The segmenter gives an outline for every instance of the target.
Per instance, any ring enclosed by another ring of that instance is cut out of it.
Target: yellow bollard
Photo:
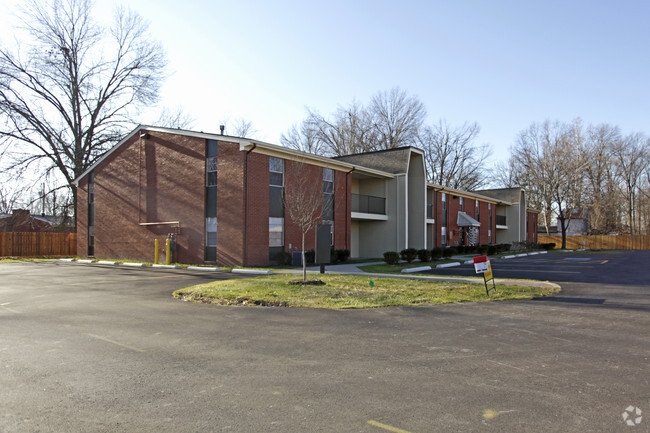
[[[166,263],[167,265],[171,264],[171,250],[170,239],[166,239]]]
[[[157,239],[155,239],[155,246],[154,263],[157,264],[159,263],[159,240]]]

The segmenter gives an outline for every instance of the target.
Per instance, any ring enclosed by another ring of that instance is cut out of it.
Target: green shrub
[[[476,253],[480,255],[484,255],[486,254],[488,250],[488,246],[486,245],[482,245],[477,247],[476,248]]]
[[[498,253],[506,252],[510,250],[511,246],[510,244],[496,244],[497,252]]]
[[[443,257],[443,248],[439,247],[434,247],[436,248],[431,249],[430,254],[431,260],[435,260],[440,258]]]
[[[555,243],[543,243],[539,245],[541,246],[540,247],[547,251],[554,249],[556,245]]]
[[[456,247],[456,248],[458,252],[458,254],[464,254],[466,249],[467,248],[463,245],[460,245]]]
[[[418,253],[416,249],[414,248],[408,248],[401,251],[400,252],[401,259],[406,261],[407,263],[411,263],[417,257]]]
[[[454,247],[448,247],[443,249],[443,257],[447,258],[452,256],[456,254],[457,253],[457,249]]]
[[[430,254],[429,250],[425,249],[418,249],[417,252],[418,259],[422,262],[428,262],[430,259]]]
[[[335,249],[336,261],[338,263],[342,263],[347,262],[350,256],[350,251],[346,249],[337,249],[336,251]]]
[[[496,255],[498,250],[496,245],[489,245],[487,248],[487,255]]]
[[[292,254],[288,252],[283,251],[276,254],[275,260],[277,261],[278,265],[291,265],[292,263]]]
[[[305,259],[308,265],[311,265],[315,263],[315,251],[313,250],[309,250],[305,251]]]
[[[400,256],[398,252],[392,251],[388,251],[383,254],[384,260],[387,264],[391,265],[395,265],[399,263],[399,260]]]

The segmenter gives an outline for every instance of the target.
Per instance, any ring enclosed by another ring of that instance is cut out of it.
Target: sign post
[[[484,255],[485,256],[478,256],[473,258],[476,273],[481,273],[483,274],[486,291],[486,293],[489,297],[489,290],[496,290],[494,278],[492,271],[490,262],[488,257]],[[488,288],[488,281],[492,280],[493,288]]]

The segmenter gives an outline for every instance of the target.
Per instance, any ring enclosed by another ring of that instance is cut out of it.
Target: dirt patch
[[[293,285],[325,285],[326,283],[321,280],[316,279],[312,280],[307,280],[305,281],[301,279],[299,280],[292,280],[288,282],[288,284]]]
[[[180,299],[187,302],[196,302],[209,304],[228,305],[253,305],[258,306],[281,307],[288,307],[288,302],[271,302],[263,300],[256,300],[249,297],[208,297],[192,294],[185,294]]]

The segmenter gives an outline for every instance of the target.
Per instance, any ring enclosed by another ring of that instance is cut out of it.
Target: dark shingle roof
[[[402,174],[407,172],[409,161],[411,147],[402,147],[393,149],[342,156],[332,158],[337,160],[378,170],[393,174]]]

